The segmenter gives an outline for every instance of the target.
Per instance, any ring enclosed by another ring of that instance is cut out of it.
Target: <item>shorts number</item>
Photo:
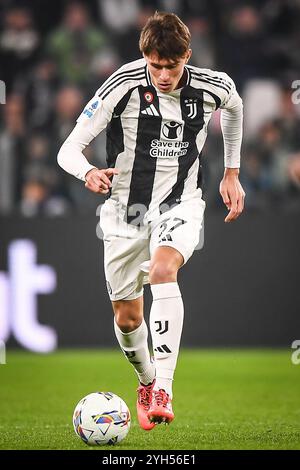
[[[161,232],[159,235],[160,242],[161,241],[172,241],[171,232],[172,232],[178,227],[188,222],[183,219],[175,217],[175,218],[171,220],[176,223],[175,224],[171,226],[167,232],[166,231],[166,230],[168,226],[168,221],[171,219],[164,219],[160,226]],[[160,237],[164,236],[163,237],[163,238]]]

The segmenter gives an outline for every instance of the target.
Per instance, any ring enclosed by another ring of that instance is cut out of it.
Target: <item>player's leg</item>
[[[180,267],[187,262],[198,244],[205,206],[205,202],[203,201],[200,192],[193,198],[180,203],[161,215],[157,220],[153,221],[150,245],[151,260],[149,277],[153,298],[153,302],[150,315],[150,326],[153,345],[156,371],[156,381],[153,396],[153,401],[148,413],[149,419],[159,422],[163,420],[169,422],[174,418],[171,402],[172,398],[172,383],[178,355],[183,322],[184,312],[180,289],[177,283],[177,273]]]
[[[156,248],[151,259],[149,278],[153,297],[153,301],[150,313],[150,324],[154,353],[156,372],[156,380],[154,388],[153,401],[150,407],[148,415],[150,419],[156,422],[164,421],[169,422],[173,421],[174,416],[171,403],[172,397],[172,383],[178,355],[183,323],[184,310],[180,290],[177,281],[177,274],[184,261],[183,257],[179,251],[172,247],[166,246]]]
[[[140,266],[144,261],[150,258],[148,234],[143,234],[137,227],[126,224],[123,219],[113,201],[107,200],[101,211],[100,224],[103,231],[104,247],[104,266],[109,296],[112,303],[115,319],[114,323],[116,336],[122,350],[136,372],[140,382],[138,389],[138,417],[140,425],[145,429],[152,429],[154,425],[149,422],[147,415],[149,407],[153,383],[155,372],[154,364],[151,360],[148,345],[148,329],[143,317],[143,286],[145,279],[145,274],[141,271]]]
[[[147,385],[153,382],[155,373],[154,365],[151,360],[148,345],[148,329],[143,316],[143,295],[138,298],[131,300],[125,300],[113,301],[112,303],[115,316],[114,323],[115,333],[121,348],[129,362],[132,364],[138,377],[140,383]]]
[[[155,373],[155,369],[154,364],[151,360],[148,345],[148,329],[143,317],[143,295],[136,299],[130,300],[121,300],[112,302],[115,317],[114,319],[115,333],[120,346],[128,360],[134,368],[140,384],[137,390],[138,394],[137,407],[138,420],[142,428],[146,430],[150,430],[154,427],[154,423],[150,423],[148,417],[148,412],[152,397],[152,391],[154,383]]]

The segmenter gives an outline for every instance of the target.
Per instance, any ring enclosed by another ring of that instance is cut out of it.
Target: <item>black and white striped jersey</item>
[[[145,59],[140,59],[123,66],[117,71],[100,87],[84,109],[77,121],[77,125],[60,151],[66,151],[68,143],[81,145],[81,150],[106,127],[107,133],[107,163],[109,167],[116,167],[120,173],[113,177],[110,197],[128,208],[136,205],[145,207],[148,219],[156,217],[161,208],[167,204],[172,205],[190,197],[201,187],[201,152],[207,136],[207,127],[212,113],[219,108],[228,109],[242,104],[231,77],[223,73],[186,65],[186,85],[170,93],[161,93],[152,83]],[[85,166],[79,171],[64,167],[61,157],[60,163],[65,169],[79,178],[83,179],[90,166]],[[239,162],[231,155],[232,166],[239,166]]]

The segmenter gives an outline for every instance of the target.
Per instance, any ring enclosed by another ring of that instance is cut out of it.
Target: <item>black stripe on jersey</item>
[[[189,170],[199,156],[199,154],[196,143],[197,136],[203,127],[204,125],[203,91],[196,89],[190,86],[185,86],[181,92],[180,97],[180,102],[182,118],[185,122],[182,141],[185,142],[189,142],[188,151],[186,155],[179,157],[178,162],[178,167],[177,180],[170,193],[164,201],[160,205],[160,211],[164,212],[163,204],[167,204],[170,206],[174,203],[180,203],[180,198],[184,189],[184,184],[188,174]],[[186,104],[186,100],[191,100],[189,99],[197,100],[197,115],[193,118],[188,118],[189,111],[190,111]]]
[[[127,81],[139,81],[143,79],[145,79],[145,74],[140,72],[139,74],[136,74],[136,76],[127,76],[122,79],[120,78],[118,82],[117,82],[113,85],[111,87],[102,97],[103,100],[114,90],[118,87],[123,83]]]
[[[231,91],[232,86],[230,82],[222,78],[216,77],[212,77],[207,74],[195,72],[195,75],[200,75],[198,76],[203,77],[213,82],[217,82],[226,85]]]
[[[195,75],[193,72],[192,75],[192,79],[200,81],[222,88],[229,94],[231,90],[231,87],[228,85],[222,82],[217,82],[210,79],[209,78],[198,75]]]
[[[200,89],[201,91],[206,93],[210,95],[214,100],[216,104],[216,109],[214,110],[217,110],[221,105],[221,99],[216,95],[212,92],[205,89]]]
[[[111,120],[107,127],[106,132],[107,139],[106,140],[106,149],[107,157],[106,159],[108,167],[115,167],[115,163],[118,155],[124,151],[124,136],[122,124],[121,119],[121,115],[125,109],[131,97],[133,91],[137,88],[134,87],[128,91],[119,102],[114,109]]]
[[[225,79],[221,77],[216,76],[212,76],[208,74],[201,72],[197,70],[191,69],[191,73],[197,76],[205,78],[205,79],[217,82],[219,82],[225,85],[230,89],[232,88],[232,83],[228,80]]]
[[[190,71],[189,67],[185,66],[185,69],[187,73],[187,80],[186,85],[190,85],[191,81],[191,69]]]
[[[148,86],[152,86],[152,83],[150,73],[147,67],[147,64],[145,67],[146,78]]]
[[[193,73],[192,75],[192,79],[203,82],[219,87],[223,89],[229,94],[230,92],[230,88],[226,85],[220,83],[216,83],[208,80],[204,78],[199,78],[201,77],[197,76]]]
[[[98,96],[101,97],[103,93],[121,78],[125,76],[131,76],[132,73],[134,77],[137,73],[141,73],[144,72],[144,67],[145,66],[130,70],[126,70],[122,72],[120,72],[113,76],[108,79],[99,89]]]
[[[199,78],[203,78],[213,84],[219,85],[218,84],[222,85],[230,92],[232,87],[231,86],[228,82],[221,80],[223,79],[219,79],[211,78],[211,77],[200,74],[194,74],[195,76],[199,76]]]
[[[140,215],[144,214],[148,209],[151,201],[154,181],[156,169],[157,159],[150,155],[151,143],[153,139],[160,139],[160,135],[162,119],[159,109],[159,100],[154,86],[148,87],[138,86],[140,102],[140,109],[137,132],[136,141],[135,156],[132,171],[129,194],[127,205],[127,223],[130,223]],[[153,99],[152,103],[158,112],[158,116],[145,115],[141,113],[147,103],[145,100],[145,93],[151,92]]]
[[[202,151],[199,155],[199,163],[197,179],[197,188],[202,188],[203,182],[202,164]]]

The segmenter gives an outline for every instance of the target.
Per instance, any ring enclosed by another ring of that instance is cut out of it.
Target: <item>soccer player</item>
[[[104,236],[104,263],[108,290],[114,313],[115,334],[122,350],[136,371],[139,380],[137,406],[138,421],[143,429],[150,430],[159,422],[170,423],[174,418],[172,407],[172,383],[178,355],[183,322],[184,310],[180,289],[177,282],[177,272],[190,258],[198,242],[205,207],[201,187],[201,151],[205,142],[208,124],[213,112],[220,108],[225,150],[225,165],[224,176],[220,184],[220,192],[228,211],[225,222],[234,221],[243,211],[245,194],[239,180],[240,152],[242,133],[242,102],[230,77],[224,73],[187,65],[191,56],[190,33],[186,25],[174,14],[157,12],[148,21],[141,33],[139,45],[143,58],[122,66],[99,88],[78,119],[76,126],[60,149],[57,162],[66,171],[85,182],[86,189],[108,196],[101,210],[100,221]],[[91,165],[81,152],[105,127],[107,131],[107,169],[99,169]],[[150,327],[154,358],[150,355],[148,347],[148,329],[143,316],[143,287],[144,283],[150,283],[153,299],[150,315]]]

